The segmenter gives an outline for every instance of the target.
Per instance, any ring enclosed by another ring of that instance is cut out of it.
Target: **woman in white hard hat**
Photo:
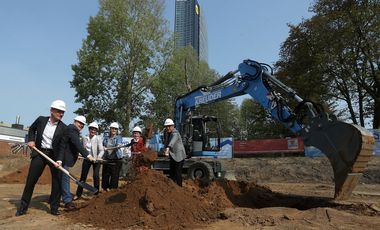
[[[138,162],[142,156],[141,153],[146,151],[148,149],[146,149],[144,140],[142,136],[142,131],[140,127],[138,126],[137,126],[133,128],[132,132],[133,138],[131,142],[131,149],[133,166],[134,170],[135,170],[138,172],[142,172],[148,169],[147,168],[146,166],[137,166]]]
[[[186,154],[184,146],[182,142],[182,139],[179,132],[175,128],[174,122],[171,118],[167,118],[164,123],[165,130],[164,135],[164,146],[165,144],[164,154],[170,158],[170,167],[169,172],[170,178],[180,186],[182,186],[182,172],[184,161],[186,157]]]
[[[131,142],[133,142],[133,144],[131,146],[131,151],[134,152],[142,152],[146,150],[146,149],[143,137],[142,136],[142,131],[140,127],[138,126],[137,126],[133,128],[132,132],[133,138]]]
[[[121,168],[122,162],[123,154],[122,150],[118,147],[122,146],[122,137],[118,133],[119,127],[119,123],[114,122],[109,125],[109,135],[105,137],[104,136],[103,145],[105,149],[104,159],[115,164],[104,164],[102,172],[102,190],[107,191],[110,189],[114,189],[118,188],[119,176]]]
[[[65,130],[60,145],[59,153],[57,158],[57,162],[62,162],[63,168],[69,171],[70,168],[74,166],[78,158],[79,153],[85,158],[91,161],[94,161],[94,159],[84,147],[80,139],[80,132],[86,124],[86,118],[83,116],[76,116],[74,120],[73,124],[68,125]],[[76,208],[73,202],[73,198],[70,189],[70,180],[69,176],[64,173],[61,173],[61,184],[62,198],[64,205],[66,209],[71,210]]]
[[[99,127],[97,122],[91,122],[88,127],[89,131],[89,135],[83,138],[83,144],[87,151],[92,155],[95,160],[101,160],[103,156],[104,152],[103,141],[102,137],[97,135]],[[92,162],[87,160],[83,160],[80,181],[86,182],[87,176],[92,165],[93,169],[93,183],[95,188],[99,190],[100,180],[99,174],[100,170],[100,166],[101,166],[99,162]],[[81,186],[77,186],[76,197],[73,198],[76,200],[80,198],[83,192],[83,188]]]

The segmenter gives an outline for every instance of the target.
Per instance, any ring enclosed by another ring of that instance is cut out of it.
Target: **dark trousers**
[[[94,187],[98,189],[99,191],[99,179],[100,179],[99,175],[100,167],[100,163],[95,163],[91,162],[88,160],[83,160],[81,173],[80,180],[80,181],[85,182],[86,182],[87,176],[92,165],[93,169],[93,181]],[[80,186],[77,187],[76,196],[80,198],[83,192],[83,188]]]
[[[180,161],[181,162],[176,162],[171,156],[170,159],[170,165],[169,174],[170,178],[180,186],[182,187],[182,171],[184,163],[184,160]]]
[[[46,165],[50,166],[51,175],[52,179],[51,192],[49,200],[51,210],[58,210],[60,197],[61,193],[60,192],[61,189],[60,184],[59,171],[53,165],[40,155],[37,155],[31,159],[29,170],[24,189],[21,199],[21,202],[18,210],[26,212],[29,206],[31,199],[35,186],[38,181],[44,170]],[[49,157],[52,157],[52,153],[46,152]]]
[[[102,189],[109,189],[118,188],[119,176],[122,163],[122,161],[120,160],[109,161],[111,160],[108,161],[116,164],[105,164],[103,165],[102,176]]]

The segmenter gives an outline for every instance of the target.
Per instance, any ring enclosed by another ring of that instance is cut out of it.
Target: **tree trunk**
[[[374,103],[374,114],[373,125],[373,129],[380,129],[380,100],[375,100]],[[380,94],[379,92],[380,92],[379,90],[377,94]],[[380,95],[378,95],[378,98],[380,98]]]
[[[363,102],[364,98],[363,94],[362,89],[359,85],[357,85],[358,95],[358,100],[359,112],[359,116],[360,124],[363,128],[365,125],[364,115],[364,111],[363,106],[364,108]]]

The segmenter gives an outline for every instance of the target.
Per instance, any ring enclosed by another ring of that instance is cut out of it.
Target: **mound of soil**
[[[28,164],[19,169],[0,178],[0,183],[9,184],[22,184],[26,182],[26,180],[28,173],[29,168],[29,164]],[[51,175],[50,170],[48,166],[46,166],[45,169],[39,179],[37,183],[38,184],[50,184],[51,182]]]
[[[269,198],[271,191],[266,188],[258,186],[253,183],[242,183],[234,181],[223,180],[205,184],[199,181],[195,182],[190,180],[185,180],[184,187],[180,187],[160,172],[152,170],[148,170],[142,173],[137,174],[135,179],[119,189],[105,193],[101,193],[95,198],[82,205],[81,209],[64,214],[74,222],[79,222],[108,229],[117,228],[132,228],[177,229],[189,228],[202,226],[221,217],[221,212],[227,208],[233,208],[235,204],[250,206],[252,202],[257,203],[259,208],[261,199]],[[245,198],[249,196],[250,198],[246,204]]]
[[[90,200],[86,206],[76,211],[67,213],[67,216],[74,222],[80,222],[99,227],[110,229],[114,228],[143,227],[153,227],[156,229],[178,229],[202,225],[207,223],[211,220],[217,218],[216,213],[226,207],[233,207],[229,201],[224,204],[215,205],[213,201],[197,194],[194,189],[187,189],[183,187],[179,187],[175,183],[160,172],[151,170],[137,174],[135,179],[131,182],[120,188],[111,192],[103,193],[94,199]]]
[[[130,181],[124,186],[116,190],[100,194],[91,200],[83,201],[77,204],[78,209],[64,214],[73,223],[82,223],[88,226],[98,227],[108,229],[170,229],[201,228],[217,220],[234,219],[226,210],[233,208],[239,208],[262,209],[276,207],[294,208],[298,210],[311,210],[321,208],[332,208],[358,214],[359,210],[362,215],[376,216],[380,214],[368,206],[348,205],[337,203],[332,198],[289,195],[273,192],[268,188],[251,182],[223,180],[219,180],[208,183],[203,183],[199,181],[186,180],[183,187],[178,186],[159,171],[149,170],[142,173],[137,174],[135,179]]]
[[[8,155],[11,151],[11,145],[8,144],[8,142],[2,141],[0,141],[0,156]]]

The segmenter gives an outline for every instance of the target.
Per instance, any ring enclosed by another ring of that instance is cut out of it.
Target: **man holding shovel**
[[[59,208],[60,190],[60,182],[58,170],[55,165],[49,162],[36,151],[32,148],[37,148],[54,160],[57,160],[56,155],[58,151],[64,130],[66,126],[61,120],[66,110],[65,102],[61,100],[52,101],[50,108],[50,116],[48,117],[41,116],[37,118],[29,128],[28,137],[28,146],[32,149],[30,166],[20,204],[15,215],[18,216],[25,215],[27,211],[35,186],[39,178],[42,174],[47,164],[50,168],[52,180],[50,199],[50,213],[53,215],[59,215],[58,206]]]
[[[83,138],[83,145],[87,150],[97,161],[102,159],[104,152],[103,141],[101,136],[97,135],[99,127],[97,122],[93,122],[88,125],[89,131],[89,135]],[[99,184],[100,179],[99,175],[101,163],[97,162],[92,162],[88,160],[84,160],[82,164],[82,168],[81,172],[80,181],[86,182],[87,176],[92,165],[93,169],[93,179],[94,187],[99,190]],[[83,187],[78,186],[76,192],[76,197],[74,197],[74,201],[80,198],[83,192]]]
[[[70,167],[73,167],[77,160],[79,155],[79,153],[85,158],[92,162],[95,160],[84,147],[80,139],[80,132],[84,127],[86,123],[86,118],[83,116],[78,116],[74,118],[74,122],[66,127],[64,131],[57,158],[57,162],[58,162],[64,166],[62,167],[68,171]],[[70,177],[66,174],[62,173],[62,179],[61,183],[62,189],[62,199],[66,209],[70,210],[75,209],[75,205],[72,203],[73,199],[72,195],[70,191]]]

